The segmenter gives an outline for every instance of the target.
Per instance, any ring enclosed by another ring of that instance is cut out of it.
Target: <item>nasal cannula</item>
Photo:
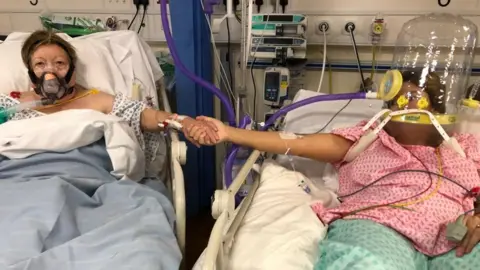
[[[23,102],[7,108],[0,108],[0,124],[2,124],[8,121],[10,117],[16,113],[26,109],[34,108],[44,106],[49,104],[43,100],[32,100],[34,101]]]

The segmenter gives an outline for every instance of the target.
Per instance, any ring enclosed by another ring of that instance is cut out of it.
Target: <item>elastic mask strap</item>
[[[67,73],[64,78],[65,78],[65,83],[66,81],[67,85],[69,84],[75,70],[75,66],[73,62],[71,60],[70,63],[71,61],[69,69]]]
[[[388,109],[384,109],[379,112],[372,118],[368,121],[366,125],[362,128],[363,132],[367,131],[374,123],[384,115],[389,112],[391,112],[392,111]]]

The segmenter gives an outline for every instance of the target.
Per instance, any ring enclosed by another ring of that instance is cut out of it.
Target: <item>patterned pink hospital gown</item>
[[[141,113],[145,108],[149,107],[146,103],[139,101],[132,100],[120,93],[116,93],[113,107],[110,114],[117,116],[128,122],[130,126],[133,130],[140,145],[145,154],[145,159],[148,165],[154,163],[157,159],[162,158],[166,154],[161,151],[161,143],[163,139],[162,135],[158,133],[142,132],[140,124],[140,119]],[[33,118],[44,115],[43,113],[33,110],[28,109],[17,113],[10,120],[17,120]],[[0,94],[0,107],[10,107],[18,103],[17,100],[5,95]],[[159,172],[152,168],[155,166],[147,166],[146,171],[146,177],[157,177]]]
[[[473,198],[465,196],[466,190],[442,178],[438,192],[428,200],[413,205],[405,206],[411,210],[389,207],[382,207],[358,212],[352,215],[348,215],[343,219],[368,219],[392,228],[412,241],[415,248],[426,255],[433,256],[445,253],[454,248],[453,244],[446,240],[446,225],[455,220],[461,214],[473,208]],[[349,163],[338,164],[339,186],[339,196],[351,194],[386,174],[401,170],[426,170],[439,173],[438,155],[434,148],[425,146],[402,146],[383,130],[376,141],[353,161]],[[335,208],[325,209],[321,203],[314,203],[312,208],[323,222],[328,224],[348,213],[366,207],[381,204],[387,204],[413,198],[404,202],[414,201],[428,195],[437,187],[438,176],[414,172],[405,172],[389,176],[358,193],[344,199],[342,204]],[[467,155],[467,159],[463,158],[457,153],[443,145],[439,149],[442,163],[443,175],[457,182],[469,190],[480,185],[480,180],[478,172],[480,168],[480,154],[478,142],[470,135],[460,135],[455,137]],[[365,123],[352,127],[335,130],[333,133],[356,142],[362,134],[362,128]],[[418,197],[414,197],[430,186],[429,190]]]

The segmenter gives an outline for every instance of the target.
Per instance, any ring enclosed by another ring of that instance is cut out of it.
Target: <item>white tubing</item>
[[[326,29],[324,29],[323,34],[324,40],[323,57],[323,62],[321,75],[318,87],[317,92],[320,92],[322,85],[325,71],[326,63],[327,46],[327,42]]]

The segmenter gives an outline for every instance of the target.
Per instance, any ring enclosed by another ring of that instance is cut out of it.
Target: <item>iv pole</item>
[[[248,24],[247,3],[251,0],[243,0],[241,4],[241,28],[240,51],[240,80],[236,80],[240,82],[236,91],[235,92],[237,96],[237,125],[240,120],[240,110],[243,106],[244,101],[246,105],[247,95],[246,85],[247,65],[247,56],[248,50],[247,46],[248,36]],[[256,119],[251,119],[254,121]]]

